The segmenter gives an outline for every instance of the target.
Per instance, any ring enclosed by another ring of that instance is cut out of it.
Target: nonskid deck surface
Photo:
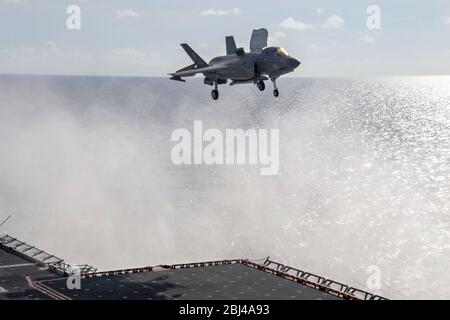
[[[38,299],[73,300],[81,299],[146,300],[194,300],[198,299],[217,300],[221,299],[226,300],[315,300],[360,299],[367,300],[384,298],[332,281],[328,279],[274,262],[268,259],[258,262],[241,259],[196,263],[96,272],[94,268],[84,265],[82,270],[88,270],[75,279],[62,259],[56,266],[51,263],[47,264],[15,249],[21,243],[18,239],[11,243],[12,237],[0,237],[0,300],[9,299]],[[68,285],[68,278],[72,285]]]
[[[14,253],[2,248],[0,250],[0,300],[21,299],[52,299],[51,297],[31,287],[30,286],[27,280],[27,276],[31,276],[34,280],[49,279],[54,279],[58,278],[58,275],[52,272],[46,267],[35,263],[18,256]]]
[[[226,300],[251,299],[307,299],[311,300],[338,299],[340,298],[327,293],[239,263],[179,269],[168,269],[164,271],[158,271],[86,278],[81,279],[81,289],[68,290],[64,279],[41,281],[47,286],[73,299],[123,299],[166,300],[178,299],[189,300],[203,299]]]

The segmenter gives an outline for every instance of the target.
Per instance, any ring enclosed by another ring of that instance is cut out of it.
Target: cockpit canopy
[[[288,57],[289,55],[285,49],[280,47],[268,47],[264,49],[265,54],[266,53],[276,55],[274,56]]]
[[[285,57],[289,56],[289,55],[285,49],[280,47],[278,47],[276,51],[276,55]]]

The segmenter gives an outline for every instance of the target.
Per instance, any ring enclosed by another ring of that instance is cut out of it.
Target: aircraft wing
[[[263,48],[267,47],[268,31],[264,28],[260,28],[262,29],[253,30],[250,42],[250,51],[254,53],[261,53]]]
[[[186,69],[182,69],[174,73],[170,74],[172,76],[176,78],[183,77],[193,76],[199,73],[203,73],[204,74],[209,73],[213,73],[218,72],[227,68],[226,66],[222,66],[219,65],[215,66],[211,66],[199,68]]]

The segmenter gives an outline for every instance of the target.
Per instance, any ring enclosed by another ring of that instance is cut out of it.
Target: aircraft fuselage
[[[229,79],[235,81],[258,80],[261,76],[266,75],[272,78],[276,78],[286,73],[292,72],[301,63],[293,57],[287,56],[278,56],[271,52],[277,49],[274,47],[270,47],[265,49],[263,53],[248,53],[244,55],[239,55],[235,54],[216,57],[209,62],[209,66],[218,66],[218,65],[226,67],[221,71],[217,72],[219,78]]]

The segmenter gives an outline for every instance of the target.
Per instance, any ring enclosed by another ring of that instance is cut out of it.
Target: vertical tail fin
[[[233,36],[227,36],[226,38],[225,36],[226,48],[226,54],[228,55],[235,54],[236,52],[236,44]]]
[[[191,48],[188,44],[184,43],[180,45],[182,46],[182,47],[192,60],[197,67],[205,67],[209,65]]]

